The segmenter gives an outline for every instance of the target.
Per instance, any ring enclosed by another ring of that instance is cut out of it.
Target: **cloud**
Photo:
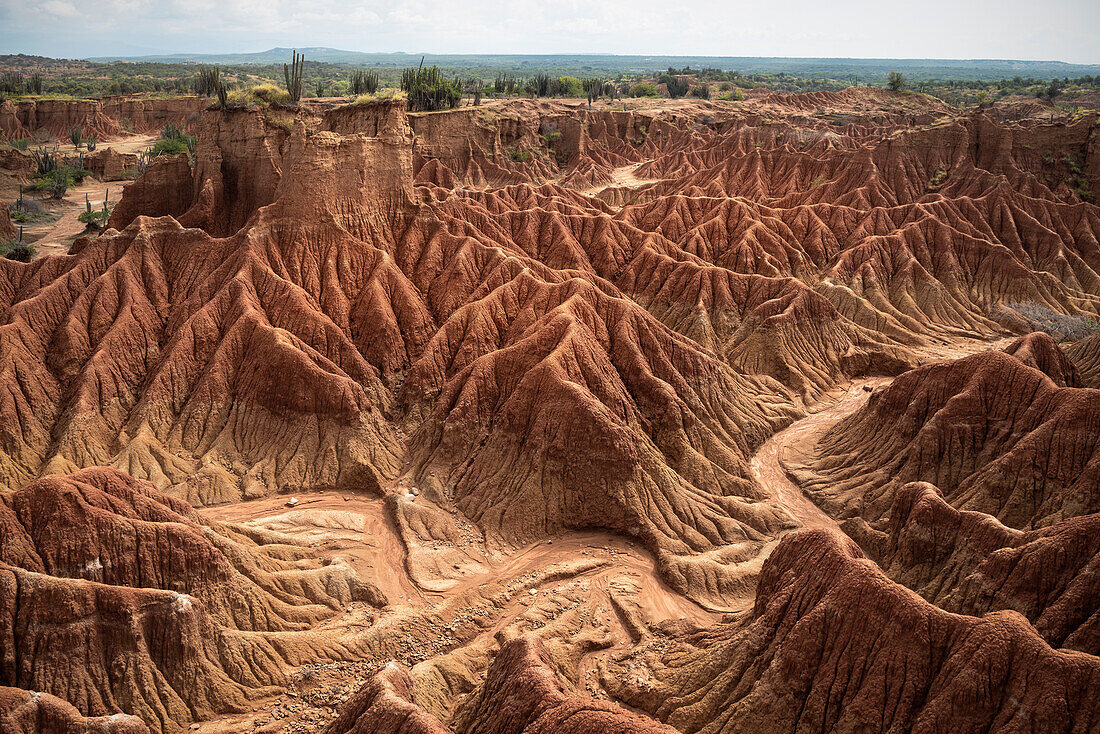
[[[46,14],[62,18],[81,18],[81,13],[73,3],[62,0],[48,0],[38,5],[39,11]]]
[[[907,0],[769,0],[698,0],[676,7],[663,0],[512,0],[506,4],[496,0],[31,0],[31,13],[23,0],[0,0],[0,41],[6,50],[72,56],[79,47],[88,55],[110,55],[138,43],[164,53],[258,51],[269,47],[322,45],[353,50],[449,53],[602,53],[747,56],[1057,59],[1082,63],[1100,63],[1100,4],[1093,0],[1000,0],[994,13],[986,0],[923,0],[918,7]]]

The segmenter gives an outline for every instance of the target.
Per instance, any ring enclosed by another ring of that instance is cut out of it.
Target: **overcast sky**
[[[456,53],[599,53],[743,56],[1020,59],[1100,64],[1100,0],[804,0],[595,0],[309,0],[0,0],[0,53],[31,53],[70,58],[101,55],[252,52],[276,46],[326,46],[357,51]]]

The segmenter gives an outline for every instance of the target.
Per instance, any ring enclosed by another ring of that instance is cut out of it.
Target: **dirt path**
[[[110,203],[117,203],[121,197],[123,185],[129,182],[114,182],[104,183],[88,176],[81,185],[69,190],[65,196],[61,207],[52,211],[61,215],[58,219],[46,222],[24,225],[24,236],[27,241],[33,243],[36,249],[36,257],[52,254],[66,254],[75,239],[85,233],[85,225],[79,221],[80,213],[86,210],[86,203],[90,202],[93,209],[101,208],[105,195]]]
[[[812,446],[824,432],[848,415],[852,414],[865,404],[871,393],[867,388],[874,388],[890,382],[889,378],[873,378],[853,381],[841,398],[831,405],[814,413],[772,436],[751,459],[750,466],[754,477],[761,486],[767,488],[773,495],[777,504],[785,508],[794,518],[807,527],[837,527],[837,523],[816,506],[790,479],[780,463],[780,453],[792,446]]]
[[[778,504],[783,507],[804,526],[835,528],[838,524],[813,503],[791,480],[781,464],[782,455],[789,449],[798,448],[804,450],[810,449],[826,431],[844,418],[854,413],[866,403],[874,389],[891,383],[893,378],[878,377],[853,380],[839,399],[779,432],[766,441],[752,458],[750,464],[753,475],[759,484],[770,491]],[[921,351],[927,363],[957,359],[983,351],[1003,349],[1013,338],[1005,338],[992,342],[975,339],[963,339],[927,347]]]

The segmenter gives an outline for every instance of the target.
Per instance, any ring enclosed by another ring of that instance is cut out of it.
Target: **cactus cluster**
[[[379,87],[379,77],[378,73],[372,70],[365,70],[357,69],[352,72],[349,80],[351,93],[355,96],[366,94],[372,94],[376,93]]]
[[[462,86],[458,79],[448,80],[438,67],[434,65],[427,69],[423,68],[423,58],[419,67],[415,69],[407,68],[402,72],[401,89],[408,94],[407,106],[410,111],[432,111],[456,107],[462,98]]]

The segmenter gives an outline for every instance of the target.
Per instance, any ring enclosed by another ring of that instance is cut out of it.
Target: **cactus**
[[[37,176],[44,176],[49,174],[60,167],[60,157],[56,148],[52,152],[43,147],[32,151],[32,156],[35,162]]]
[[[354,70],[350,77],[350,86],[352,94],[356,96],[364,94],[373,94],[377,92],[379,85],[379,77],[378,73],[372,70]]]
[[[602,79],[596,78],[587,78],[583,80],[582,85],[586,95],[589,108],[591,107],[592,103],[598,99],[604,93],[605,85]]]
[[[81,127],[78,125],[74,125],[69,128],[69,140],[74,144],[74,149],[79,150],[80,147],[83,140],[83,135]]]
[[[457,107],[462,95],[462,85],[458,79],[448,80],[436,65],[424,70],[422,57],[420,66],[416,69],[408,68],[403,71],[401,87],[408,95],[407,107],[411,111],[431,111]]]
[[[227,108],[228,104],[228,91],[224,84],[219,82],[216,92],[218,101],[218,107],[223,110]]]
[[[284,77],[291,102],[298,103],[301,99],[303,86],[302,85],[302,75],[304,63],[304,56],[299,54],[294,50],[291,65],[283,64],[284,73]]]
[[[215,95],[221,83],[220,78],[220,70],[218,66],[201,66],[193,85],[195,92],[201,96],[209,97]]]

